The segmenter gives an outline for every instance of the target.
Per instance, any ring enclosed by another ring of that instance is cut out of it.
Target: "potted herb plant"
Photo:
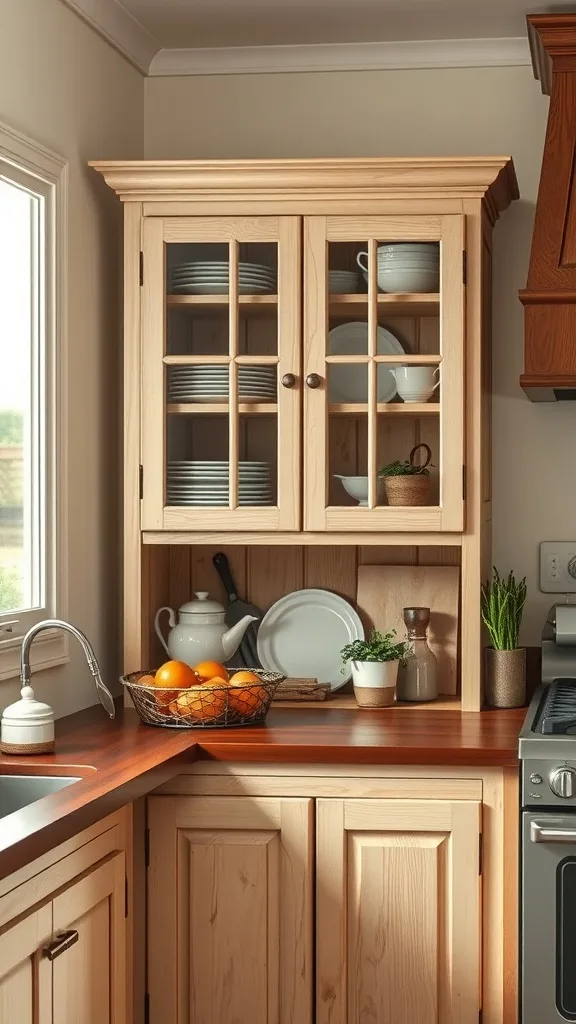
[[[390,706],[394,699],[399,663],[409,652],[411,646],[404,641],[398,642],[395,631],[383,634],[373,628],[367,640],[357,640],[345,646],[341,651],[342,660],[344,664],[343,671],[349,662],[352,672],[355,697],[360,707],[383,707]]]
[[[422,506],[428,503],[430,487],[430,477],[428,468],[432,455],[430,447],[425,442],[415,446],[410,453],[409,460],[403,462],[396,460],[383,467],[379,470],[379,476],[384,478],[388,504],[392,506]],[[418,450],[424,448],[427,460],[421,465],[415,465],[414,458]]]
[[[483,584],[481,592],[481,606],[482,618],[493,646],[486,648],[486,699],[491,706],[501,708],[521,707],[526,701],[526,650],[518,646],[519,633],[527,591],[525,578],[518,582],[511,571],[505,579],[494,566],[492,577]]]

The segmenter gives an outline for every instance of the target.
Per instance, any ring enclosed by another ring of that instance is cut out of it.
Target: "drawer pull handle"
[[[532,821],[530,825],[530,838],[533,843],[565,843],[576,844],[576,829],[554,828],[543,827],[536,822]]]
[[[79,934],[77,930],[69,930],[57,935],[54,941],[43,949],[43,956],[49,960],[53,961],[76,943],[79,939]]]

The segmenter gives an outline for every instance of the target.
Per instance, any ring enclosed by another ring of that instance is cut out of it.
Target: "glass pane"
[[[167,355],[227,355],[230,348],[229,272],[231,243],[189,243],[170,243],[166,247],[167,329]],[[238,248],[238,302],[237,349],[239,354],[277,355],[277,321],[278,255],[276,243],[241,243]]]
[[[228,437],[229,427],[227,415],[168,415],[166,505],[204,507],[228,505],[228,486],[229,464]]]
[[[568,856],[558,865],[556,877],[557,889],[556,905],[558,910],[556,939],[557,949],[556,1006],[563,1019],[576,1020],[576,976],[574,972],[574,962],[576,954],[576,933],[575,929],[576,899],[576,859]]]
[[[43,516],[42,465],[43,378],[42,374],[44,337],[41,327],[44,321],[43,298],[43,232],[44,202],[16,185],[0,179],[0,362],[2,366],[0,377],[0,613],[39,607],[43,602],[43,560],[40,548],[41,524]]]
[[[278,439],[276,414],[258,414],[242,413],[239,419],[239,471],[238,475],[239,505],[254,506],[277,506],[277,455]]]

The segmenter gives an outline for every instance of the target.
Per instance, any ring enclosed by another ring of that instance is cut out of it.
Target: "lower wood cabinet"
[[[317,1024],[358,1024],[367,1020],[386,1024],[478,1024],[480,1002],[480,880],[479,865],[480,803],[472,801],[348,799],[321,799],[317,801],[317,853],[316,876],[317,906]]]
[[[0,879],[0,1024],[132,1024],[131,997],[128,993],[128,918],[127,883],[132,871],[126,856],[130,844],[131,808],[124,808],[9,876]]]
[[[311,799],[159,797],[149,799],[150,859],[148,878],[148,983],[150,1024],[312,1024],[312,969],[313,803]]]
[[[148,878],[148,975],[150,1024],[345,1024],[478,1024],[480,1004],[481,928],[479,857],[481,802],[472,800],[364,799],[309,799],[236,796],[157,796],[149,799],[150,859]],[[311,921],[315,915],[316,973],[312,968]],[[312,850],[313,813],[316,817],[316,853]]]
[[[125,866],[124,853],[118,853],[58,894],[53,900],[6,929],[0,937],[0,1024],[126,1024]]]

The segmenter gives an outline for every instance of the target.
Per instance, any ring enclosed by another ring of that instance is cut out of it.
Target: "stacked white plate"
[[[360,280],[358,273],[354,271],[338,270],[329,270],[329,292],[339,294],[349,294],[358,292]]]
[[[397,293],[426,292],[437,292],[439,287],[440,253],[439,242],[417,243],[397,242],[379,246],[377,257],[377,274],[378,286],[381,291]],[[369,280],[366,272],[367,254],[360,253],[357,261],[363,270],[365,281]]]
[[[229,265],[227,261],[196,261],[183,263],[172,268],[170,276],[170,286],[172,294],[229,294]],[[275,293],[277,284],[276,272],[265,265],[241,262],[238,269],[238,294],[254,294]]]
[[[170,368],[168,391],[168,399],[169,403],[208,402],[229,398],[229,366],[221,365],[204,365]],[[244,401],[274,401],[277,395],[276,366],[249,366],[240,365],[238,369],[238,397]]]
[[[189,506],[227,506],[229,502],[229,465],[227,461],[195,461],[169,461],[167,471],[167,501],[168,505]],[[239,478],[238,491],[239,506],[260,506],[273,504],[270,480],[270,467],[268,463],[260,462],[239,462],[238,473]]]

